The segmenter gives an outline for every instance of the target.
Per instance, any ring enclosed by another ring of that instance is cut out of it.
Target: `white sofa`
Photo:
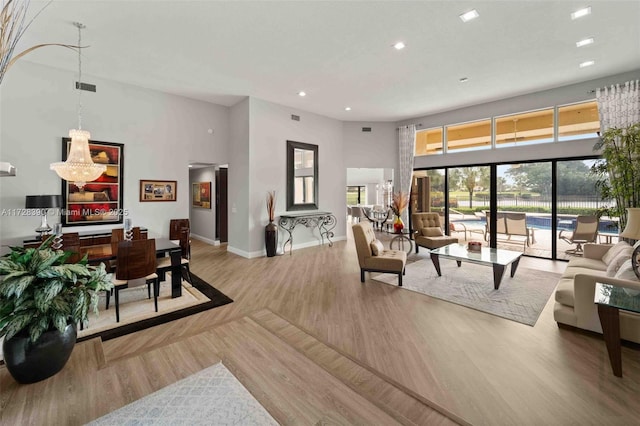
[[[558,284],[555,294],[554,318],[558,325],[563,324],[595,332],[602,333],[601,327],[594,298],[596,282],[607,283],[624,287],[640,290],[640,283],[630,269],[630,259],[633,248],[628,243],[620,242],[614,246],[601,244],[584,244],[584,256],[571,259]],[[640,315],[620,310],[620,330],[622,339],[634,342],[640,343]]]

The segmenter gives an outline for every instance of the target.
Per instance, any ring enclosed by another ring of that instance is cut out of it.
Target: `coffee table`
[[[439,261],[440,257],[450,259],[455,259],[459,268],[461,265],[462,261],[474,263],[493,267],[494,283],[494,288],[499,289],[506,265],[511,264],[511,278],[515,275],[522,253],[507,250],[482,247],[480,252],[469,251],[465,245],[455,243],[443,247],[431,250],[430,253],[431,259],[438,274],[438,276],[442,276]]]

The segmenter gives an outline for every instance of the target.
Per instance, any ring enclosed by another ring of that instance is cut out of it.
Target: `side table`
[[[410,237],[411,231],[402,229],[400,232],[390,232],[388,233],[394,235],[390,242],[389,246],[391,250],[394,250],[394,243],[397,243],[397,250],[405,251],[408,255],[412,252],[413,243]]]
[[[603,331],[603,335],[606,345],[612,369],[615,376],[622,377],[621,345],[620,334],[619,311],[623,310],[631,312],[640,313],[640,295],[635,296],[627,293],[628,289],[610,284],[596,282],[595,289],[594,301],[597,305],[599,318]]]

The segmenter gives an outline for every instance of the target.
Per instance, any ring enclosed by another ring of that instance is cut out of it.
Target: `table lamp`
[[[39,209],[41,216],[41,223],[39,227],[34,230],[39,233],[41,238],[45,235],[50,233],[52,229],[48,224],[47,221],[48,210],[54,208],[58,208],[62,206],[62,199],[61,195],[26,195],[25,209]]]
[[[632,266],[635,274],[640,280],[640,212],[640,208],[627,208],[627,222],[624,230],[619,236],[629,239],[636,240],[632,257]]]

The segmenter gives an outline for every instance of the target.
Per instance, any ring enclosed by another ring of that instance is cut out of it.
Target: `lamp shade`
[[[61,195],[27,195],[25,202],[25,209],[39,209],[58,208],[62,206],[62,199]]]
[[[635,240],[640,240],[640,208],[627,208],[627,221],[626,226],[624,230],[620,235],[622,237]]]

